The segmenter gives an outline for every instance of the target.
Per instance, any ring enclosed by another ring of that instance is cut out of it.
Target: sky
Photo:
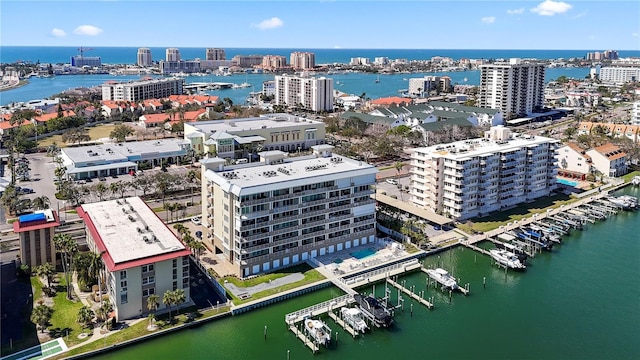
[[[72,0],[62,1],[0,0],[0,44],[4,46],[87,46],[266,48],[418,49],[593,49],[640,50],[640,1],[573,0],[503,1],[420,0],[406,1],[350,0],[247,1],[111,0]]]

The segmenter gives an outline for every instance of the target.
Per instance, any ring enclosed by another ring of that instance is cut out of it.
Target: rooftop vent
[[[272,177],[277,175],[278,174],[274,171],[264,171],[263,174],[263,176],[268,177]]]
[[[290,170],[281,167],[276,170],[284,174],[288,175],[290,174]]]
[[[320,164],[316,165],[306,166],[305,169],[307,171],[312,171],[324,169],[327,167],[327,164]]]

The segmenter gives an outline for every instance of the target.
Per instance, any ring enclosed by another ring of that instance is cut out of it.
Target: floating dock
[[[304,333],[297,328],[295,324],[294,325],[290,325],[289,330],[290,330],[295,334],[297,338],[301,339],[305,345],[306,346],[308,347],[315,353],[319,351],[319,346],[308,338]]]
[[[330,318],[331,318],[346,331],[354,337],[354,338],[359,335],[359,333],[343,320],[332,311],[329,311],[328,314]]]

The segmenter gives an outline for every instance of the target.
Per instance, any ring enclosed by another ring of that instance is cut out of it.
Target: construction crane
[[[80,58],[82,58],[84,57],[84,53],[88,51],[95,50],[92,48],[81,47],[76,50],[78,50],[80,54]]]

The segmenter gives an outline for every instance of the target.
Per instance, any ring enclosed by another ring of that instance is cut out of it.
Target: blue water
[[[564,179],[557,178],[557,182],[562,184],[567,185],[574,187],[578,184],[577,182]]]
[[[593,50],[524,50],[484,49],[298,49],[238,48],[225,48],[227,60],[236,55],[282,55],[288,59],[292,51],[306,51],[315,53],[317,64],[337,63],[348,63],[352,57],[366,57],[372,60],[376,57],[387,57],[391,59],[424,60],[436,56],[450,57],[454,59],[468,58],[473,59],[492,59],[517,57],[522,58],[551,59],[566,58],[584,58],[587,52],[601,51],[605,49]],[[70,63],[70,57],[78,54],[77,47],[64,47],[0,46],[0,62],[28,61],[46,63]],[[92,51],[87,51],[86,56],[100,56],[104,64],[132,64],[136,62],[137,56],[137,47],[94,47]],[[186,59],[205,58],[206,48],[180,48],[181,58]],[[151,47],[153,61],[163,60],[166,48],[162,47]],[[620,57],[640,57],[640,50],[618,50]]]
[[[374,82],[379,75],[362,73],[335,74],[329,75],[334,81],[334,88],[343,92],[359,96],[365,93],[367,97],[373,99],[390,96],[397,96],[399,90],[408,88],[408,79],[430,75],[449,76],[454,84],[462,84],[479,85],[479,71],[462,71],[458,72],[424,73],[402,74],[380,75],[380,83]],[[23,102],[35,99],[47,98],[62,91],[79,87],[90,87],[100,85],[109,80],[124,81],[138,79],[140,76],[114,76],[107,74],[97,75],[62,75],[51,78],[30,78],[27,85],[7,91],[0,92],[0,105],[5,105],[14,102]],[[230,89],[207,91],[208,94],[215,95],[221,98],[229,97],[236,104],[244,104],[249,92],[262,91],[262,82],[275,79],[273,74],[242,74],[244,75],[221,76],[185,77],[186,82],[227,82],[239,84],[246,81],[253,86],[248,88]],[[563,75],[568,77],[581,79],[589,74],[589,68],[552,68],[546,70],[546,81],[554,80]]]
[[[374,248],[366,248],[368,249],[364,249],[354,252],[350,253],[351,256],[359,260],[360,260],[373,255],[377,252],[376,251]]]

